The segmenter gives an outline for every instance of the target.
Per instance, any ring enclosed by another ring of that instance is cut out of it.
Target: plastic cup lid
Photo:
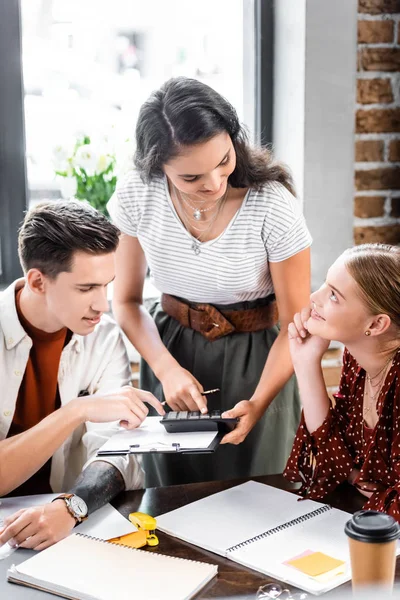
[[[400,537],[400,527],[393,517],[381,512],[370,510],[363,510],[355,513],[351,519],[345,524],[345,533],[351,538],[358,541],[373,543],[381,543],[393,541]]]

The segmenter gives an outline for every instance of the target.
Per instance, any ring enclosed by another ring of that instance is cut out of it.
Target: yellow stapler
[[[156,519],[149,515],[145,513],[140,512],[130,513],[128,517],[131,523],[137,527],[139,531],[146,531],[146,538],[148,546],[154,546],[158,545],[159,541],[155,534],[156,524],[157,526]]]
[[[158,539],[154,532],[156,525],[156,519],[144,513],[138,512],[129,514],[129,521],[138,528],[138,531],[108,540],[110,543],[120,544],[135,548],[139,548],[146,545],[155,546],[159,543]]]

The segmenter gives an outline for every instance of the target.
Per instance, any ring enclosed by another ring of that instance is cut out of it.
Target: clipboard
[[[105,443],[97,452],[97,456],[111,456],[132,454],[165,453],[199,454],[210,453],[214,452],[225,434],[217,431],[203,432],[168,433],[161,423],[161,417],[147,417],[143,422],[139,428],[129,431],[122,428]]]

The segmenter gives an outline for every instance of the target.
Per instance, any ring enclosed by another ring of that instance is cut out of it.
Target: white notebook
[[[350,514],[310,500],[299,501],[299,496],[253,481],[243,484],[213,495],[157,517],[157,527],[162,531],[230,559],[281,581],[286,582],[314,594],[321,594],[351,579],[347,538],[344,532],[345,523],[350,519]],[[311,555],[332,564],[336,561],[341,562],[340,566],[321,575],[311,576],[287,563]]]
[[[162,555],[153,551],[144,551],[109,543],[102,540],[79,534],[74,534],[20,564],[10,568],[7,575],[9,581],[32,587],[74,600],[131,600],[135,598],[142,600],[185,600],[191,598],[217,574],[217,566],[210,564]]]

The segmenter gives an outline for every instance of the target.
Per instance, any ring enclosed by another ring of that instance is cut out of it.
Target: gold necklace
[[[382,374],[381,378],[377,384],[373,385],[371,380],[367,372],[366,375],[364,387],[363,410],[363,417],[364,421],[374,407],[376,412],[376,407],[379,396],[387,376],[388,372],[390,371],[391,365],[390,363],[393,361],[396,351],[389,359],[385,364],[383,369],[379,371],[378,375]],[[372,391],[376,388],[376,391],[370,392],[367,386],[368,383]],[[376,379],[376,375],[372,378],[372,379]]]
[[[375,374],[372,378],[367,372],[366,375],[366,376],[370,384],[372,385],[372,381],[374,381],[387,367],[389,363],[393,360],[394,356],[397,351],[397,348],[393,355],[391,355],[384,365],[378,372],[379,373]],[[377,386],[372,386],[375,387]]]
[[[365,444],[364,435],[364,429],[366,422],[367,418],[372,409],[374,405],[376,410],[376,403],[382,388],[382,384],[377,392],[370,398],[366,386],[364,389],[363,409],[362,413],[363,417],[361,423],[361,440],[362,448],[364,448],[364,442]],[[369,396],[368,406],[365,405],[366,397]]]
[[[363,412],[364,420],[372,410],[374,406],[376,410],[376,403],[383,385],[383,380],[377,390],[377,391],[372,394],[371,395],[367,387],[365,385],[364,392],[364,397]],[[367,398],[368,398],[368,402],[366,403]]]
[[[369,414],[374,406],[376,411],[376,405],[385,382],[386,378],[392,367],[392,362],[400,347],[397,347],[383,367],[375,376],[371,378],[366,371],[362,412],[363,416],[361,423],[361,435],[362,447],[364,447],[364,426],[366,418]],[[367,381],[372,389],[375,387],[378,389],[371,395],[370,395],[366,386]],[[376,379],[383,371],[383,375],[379,381],[375,386],[372,384],[372,380]],[[367,406],[365,402],[367,395],[369,399]]]

